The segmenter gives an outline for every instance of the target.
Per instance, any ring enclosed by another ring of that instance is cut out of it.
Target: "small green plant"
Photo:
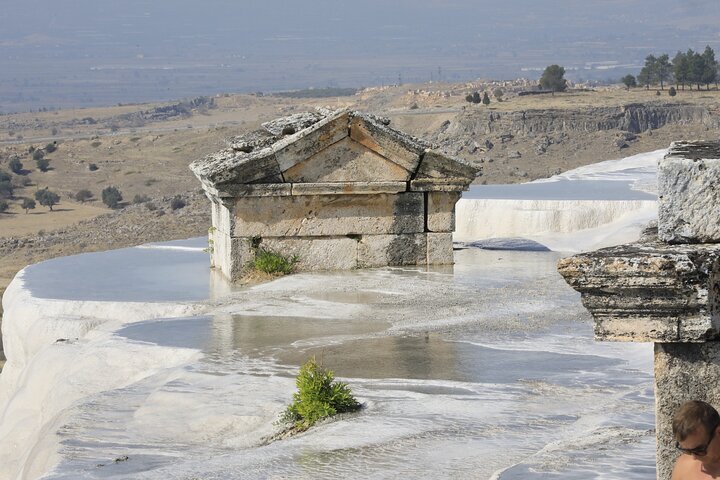
[[[347,384],[343,382],[334,381],[334,373],[321,366],[313,357],[302,366],[296,380],[297,392],[293,394],[293,402],[286,410],[282,418],[283,422],[291,422],[295,428],[302,431],[307,429],[323,418],[337,414],[356,411],[361,408],[361,404],[356,400]]]
[[[217,230],[216,227],[212,226],[208,228],[208,247],[203,249],[204,252],[210,254],[210,255],[214,254],[214,241],[212,237],[216,230]]]
[[[255,259],[253,263],[253,268],[259,271],[270,274],[291,274],[295,269],[295,265],[298,263],[299,259],[296,255],[289,257],[284,256],[270,250],[260,248],[257,250]]]

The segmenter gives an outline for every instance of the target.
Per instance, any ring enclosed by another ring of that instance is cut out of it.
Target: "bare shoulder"
[[[692,474],[695,461],[691,455],[682,454],[676,461],[672,474],[671,480],[679,480],[688,479],[692,478]]]

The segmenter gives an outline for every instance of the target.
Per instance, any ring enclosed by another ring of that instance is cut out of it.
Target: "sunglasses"
[[[686,454],[698,456],[703,456],[707,454],[707,451],[714,437],[717,426],[711,430],[709,438],[705,445],[700,446],[693,448],[687,449],[680,446],[679,442],[676,442],[675,448]]]

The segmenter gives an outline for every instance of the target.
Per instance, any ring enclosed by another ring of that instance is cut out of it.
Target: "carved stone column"
[[[604,249],[563,259],[558,263],[558,270],[572,287],[581,292],[583,304],[595,318],[595,338],[600,341],[655,342],[655,382],[657,445],[657,478],[669,479],[676,455],[671,428],[671,416],[680,404],[691,399],[705,400],[720,409],[720,321],[718,317],[718,300],[720,293],[720,142],[674,142],[658,169],[659,201],[658,229],[649,230],[639,242]]]

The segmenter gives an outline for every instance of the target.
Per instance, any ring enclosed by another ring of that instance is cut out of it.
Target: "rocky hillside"
[[[698,105],[654,102],[646,104],[631,104],[614,107],[588,107],[573,109],[531,109],[519,111],[497,111],[467,106],[453,118],[445,121],[436,132],[430,135],[432,141],[451,154],[460,156],[473,163],[483,165],[485,171],[481,181],[487,183],[511,183],[541,178],[582,165],[665,147],[673,140],[715,138],[720,127],[720,109]]]

